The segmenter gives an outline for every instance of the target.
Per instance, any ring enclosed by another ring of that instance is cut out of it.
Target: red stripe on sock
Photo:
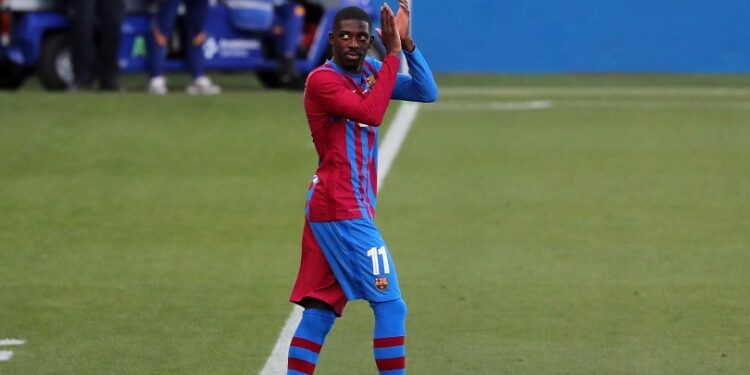
[[[377,338],[373,339],[373,348],[379,348],[397,346],[404,345],[404,336],[399,336],[401,337],[397,337]]]
[[[379,371],[399,370],[405,368],[405,357],[397,357],[399,358],[376,359],[376,364]]]
[[[312,341],[302,338],[297,337],[293,337],[290,345],[293,346],[302,348],[307,349],[316,353],[320,353],[322,345]]]
[[[288,369],[297,371],[305,374],[312,375],[314,372],[316,365],[312,363],[300,359],[289,357],[288,360]]]

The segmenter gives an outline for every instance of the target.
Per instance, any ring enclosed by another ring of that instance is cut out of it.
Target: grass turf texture
[[[378,222],[395,257],[409,309],[407,362],[411,374],[626,374],[747,373],[750,369],[750,254],[750,129],[747,125],[750,93],[738,88],[735,77],[637,76],[440,76],[444,94],[439,103],[423,107],[380,195]],[[52,95],[30,88],[14,94],[1,94],[0,158],[0,338],[25,338],[10,362],[0,362],[0,374],[163,373],[257,374],[292,307],[285,301],[297,267],[304,192],[315,165],[298,93],[265,92],[252,85],[213,99],[179,95],[156,98],[136,93],[113,95]],[[316,375],[375,373],[370,349],[371,316],[365,302],[352,303],[329,336]],[[494,111],[492,104],[547,100],[552,108],[535,111]],[[484,86],[474,92],[454,86]]]

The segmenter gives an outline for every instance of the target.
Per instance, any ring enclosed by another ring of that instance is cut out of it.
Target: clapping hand
[[[406,51],[410,52],[414,50],[415,46],[413,40],[411,39],[410,26],[410,10],[408,0],[399,0],[399,9],[395,17],[395,24],[400,36],[402,46]]]
[[[384,3],[381,7],[381,25],[382,29],[376,29],[376,31],[380,37],[388,54],[397,54],[401,52],[401,39],[394,14],[390,7]],[[408,27],[408,20],[407,25]]]

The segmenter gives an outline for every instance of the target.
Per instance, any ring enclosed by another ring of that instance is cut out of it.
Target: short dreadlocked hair
[[[358,20],[363,21],[368,23],[370,29],[372,29],[372,21],[370,15],[366,12],[360,8],[352,6],[346,7],[337,12],[334,18],[333,24],[336,25],[340,22],[346,20]]]

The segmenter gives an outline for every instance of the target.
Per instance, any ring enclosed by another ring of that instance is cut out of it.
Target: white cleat
[[[166,85],[166,80],[164,76],[157,76],[150,79],[148,87],[148,91],[150,94],[161,95],[165,95],[168,93],[168,89]]]
[[[186,88],[186,92],[191,95],[216,95],[221,92],[221,88],[217,85],[212,82],[207,76],[201,76],[195,79],[194,79],[192,83]]]

